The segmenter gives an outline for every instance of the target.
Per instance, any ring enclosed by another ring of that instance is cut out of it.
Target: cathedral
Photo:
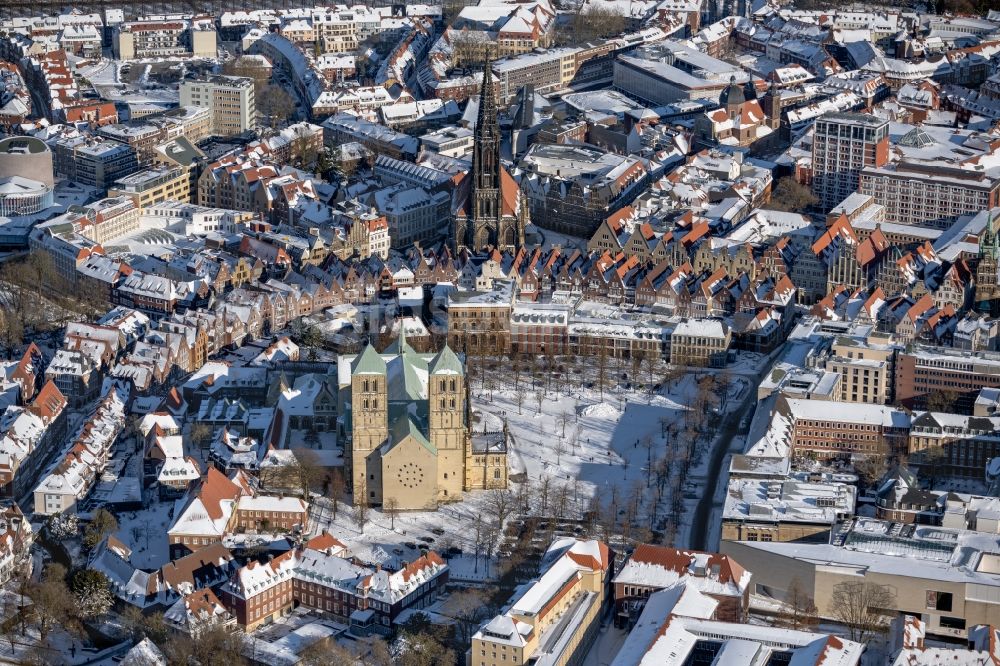
[[[381,354],[369,344],[358,356],[341,356],[338,362],[341,441],[345,441],[345,466],[356,504],[363,499],[371,505],[393,506],[399,509],[431,509],[441,502],[460,500],[463,492],[475,489],[503,488],[507,486],[506,432],[472,432],[472,415],[463,363],[447,345],[437,354],[419,354],[407,343],[403,331],[400,337]]]
[[[476,252],[491,247],[504,251],[517,249],[524,244],[524,229],[528,219],[528,205],[517,183],[501,164],[501,141],[495,88],[492,83],[492,72],[488,60],[484,68],[474,140],[472,168],[460,176],[455,189],[453,208],[455,223],[454,238],[456,248],[467,248]]]

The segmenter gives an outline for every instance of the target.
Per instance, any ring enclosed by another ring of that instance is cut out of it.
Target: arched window
[[[451,378],[450,383],[450,390],[454,392],[456,389],[456,380]]]

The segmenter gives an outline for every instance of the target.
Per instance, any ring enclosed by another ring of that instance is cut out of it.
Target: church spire
[[[503,170],[501,159],[501,139],[499,121],[499,109],[491,63],[488,57],[484,65],[474,137],[474,144],[471,168],[465,177],[465,197],[455,220],[455,249],[464,248],[477,252],[489,248],[512,251],[524,244],[524,226],[527,220],[526,203],[520,195],[516,183]]]
[[[474,151],[472,169],[473,224],[470,231],[480,236],[479,230],[484,224],[494,226],[499,220],[501,212],[500,207],[500,137],[497,105],[490,61],[486,59],[484,66],[478,113],[474,139]],[[478,239],[474,239],[470,246],[480,249]],[[488,241],[496,241],[492,237]]]

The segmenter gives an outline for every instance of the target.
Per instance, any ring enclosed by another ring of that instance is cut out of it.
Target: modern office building
[[[860,174],[865,167],[882,167],[889,161],[889,146],[888,121],[869,115],[850,113],[829,113],[816,120],[813,138],[813,178],[812,191],[818,200],[818,205],[826,212],[858,190]]]

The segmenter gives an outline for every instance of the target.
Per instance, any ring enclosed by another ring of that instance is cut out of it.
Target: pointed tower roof
[[[279,374],[277,380],[270,385],[266,398],[266,405],[276,405],[281,395],[290,388],[290,384],[283,369],[278,372]]]
[[[369,343],[361,354],[355,358],[352,364],[352,374],[372,374],[385,375],[387,372],[387,367],[385,362],[372,345]]]
[[[490,149],[496,151],[496,165],[499,165],[499,144],[493,146],[492,144],[499,141],[499,123],[497,102],[491,62],[488,58],[484,62],[484,66],[476,124],[474,132],[474,139],[476,143],[485,143],[490,144]],[[477,168],[473,166],[473,172]]]
[[[433,375],[457,375],[464,376],[464,367],[461,361],[448,345],[445,345],[430,363],[429,372]]]
[[[397,338],[391,342],[385,351],[386,354],[400,355],[406,353],[416,353],[406,340],[405,325],[401,319],[399,322],[399,334]]]

